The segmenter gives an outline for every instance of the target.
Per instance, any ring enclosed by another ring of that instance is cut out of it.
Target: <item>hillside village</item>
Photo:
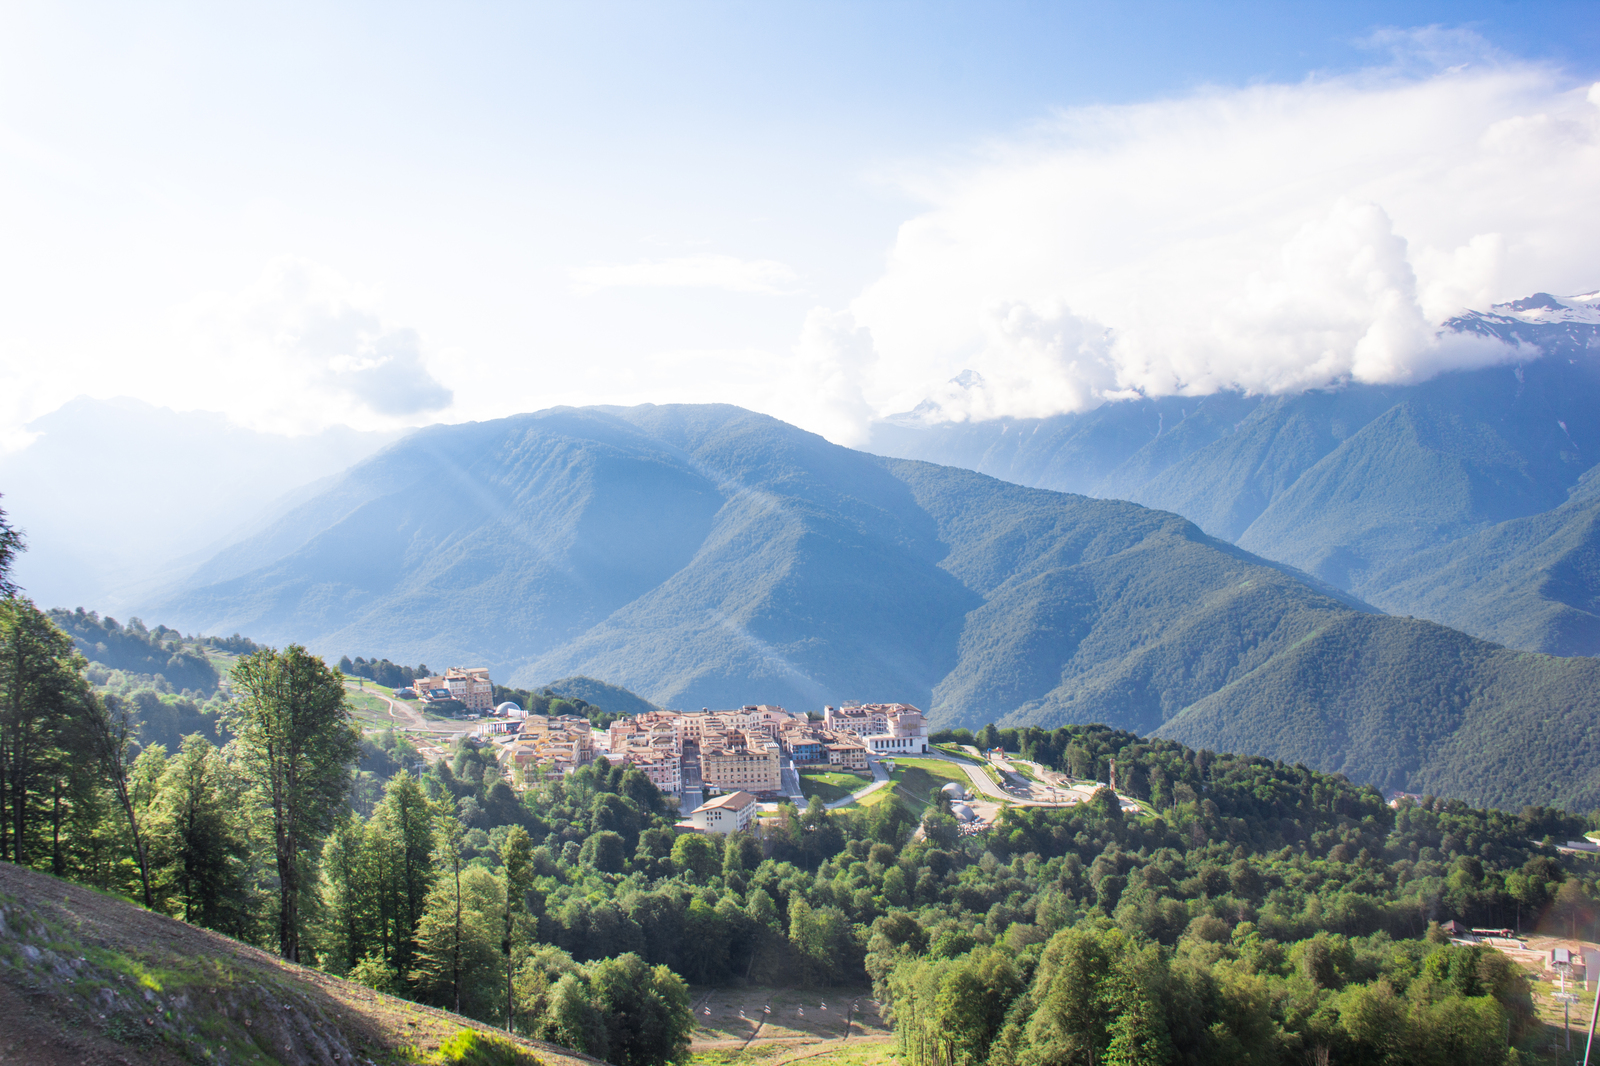
[[[661,792],[678,797],[690,827],[730,832],[747,825],[758,801],[788,800],[804,806],[799,769],[816,767],[857,774],[870,781],[872,760],[929,751],[925,714],[907,703],[826,706],[819,717],[770,705],[747,705],[736,709],[688,713],[664,709],[618,720],[601,732],[582,716],[528,714],[509,702],[495,709],[505,720],[489,723],[482,731],[497,744],[497,760],[514,782],[526,789],[533,773],[562,774],[600,759],[638,768]],[[740,817],[730,822],[710,813],[728,810],[731,801]],[[731,794],[706,803],[707,793]]]

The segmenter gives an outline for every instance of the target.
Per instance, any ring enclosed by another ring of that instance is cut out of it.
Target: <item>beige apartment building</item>
[[[682,761],[678,753],[668,750],[628,748],[623,755],[625,762],[640,769],[656,788],[663,793],[675,795],[682,791]]]
[[[612,760],[639,768],[661,792],[676,794],[682,791],[682,742],[676,729],[666,721],[646,721],[635,719],[618,719],[608,729],[608,742]]]
[[[861,738],[883,733],[887,730],[890,705],[879,705],[846,705],[839,707],[827,706],[824,710],[824,728],[836,733],[848,733]]]
[[[510,758],[519,766],[550,764],[560,771],[569,771],[593,761],[595,754],[592,729],[588,720],[579,716],[558,716],[553,718],[539,715],[531,715],[522,721],[516,741],[510,745]]]
[[[869,750],[877,756],[919,753],[926,753],[929,749],[928,731],[925,716],[917,709],[908,705],[892,705],[902,709],[887,715],[887,727],[879,733],[866,736],[864,742]]]
[[[700,758],[702,783],[713,787],[739,789],[758,793],[778,791],[781,787],[779,746],[761,734],[727,733],[719,737],[709,738],[702,747]]]
[[[454,699],[462,703],[470,713],[487,713],[494,708],[493,685],[487,668],[450,668],[442,675],[414,680],[414,689],[426,700],[444,698]]]
[[[829,765],[838,766],[843,769],[858,772],[867,772],[869,768],[867,750],[862,744],[841,737],[837,742],[825,744]]]
[[[684,740],[698,742],[732,731],[754,731],[774,738],[784,729],[796,724],[804,724],[807,720],[805,716],[792,714],[775,705],[749,705],[732,710],[704,711],[694,713],[654,712],[638,717],[642,725],[647,721],[669,721]]]

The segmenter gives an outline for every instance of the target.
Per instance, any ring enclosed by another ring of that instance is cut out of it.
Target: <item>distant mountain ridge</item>
[[[589,677],[578,676],[559,679],[540,687],[557,695],[580,699],[614,714],[633,716],[661,709],[628,689]]]
[[[1183,514],[1213,535],[1310,573],[1392,613],[1424,616],[1519,648],[1562,654],[1600,654],[1600,570],[1588,562],[1600,548],[1578,484],[1600,459],[1600,293],[1562,299],[1543,293],[1447,321],[1447,331],[1494,337],[1525,356],[1506,365],[1446,373],[1410,387],[1355,385],[1288,396],[1251,396],[1233,393],[1109,403],[1090,412],[1040,419],[954,424],[907,417],[876,425],[870,448],[881,453],[966,467],[1028,485],[1131,501]],[[1537,567],[1518,558],[1529,537],[1548,544]]]
[[[303,641],[317,651],[366,646],[409,661],[484,664],[522,688],[552,677],[602,677],[660,706],[712,707],[765,702],[807,709],[850,698],[903,700],[927,707],[939,724],[1098,722],[1340,770],[1379,785],[1468,796],[1503,805],[1556,802],[1579,808],[1599,798],[1600,729],[1553,733],[1551,721],[1600,721],[1600,662],[1513,653],[1427,622],[1387,617],[1316,579],[1208,536],[1185,518],[1130,503],[1026,488],[965,470],[850,451],[776,420],[733,407],[712,405],[549,410],[490,422],[421,430],[349,470],[323,493],[209,563],[212,584],[180,590],[148,612],[195,631],[243,631],[272,642]],[[1484,783],[1475,740],[1516,728],[1529,759]],[[1355,675],[1343,665],[1355,655],[1371,663]],[[1552,780],[1541,767],[1559,764],[1572,772]]]
[[[179,412],[124,397],[102,400],[81,396],[28,424],[37,438],[23,448],[0,455],[0,494],[11,521],[27,532],[30,549],[17,561],[16,578],[34,599],[68,608],[91,607],[126,617],[130,606],[145,602],[259,522],[308,497],[306,485],[333,476],[402,435],[397,432],[363,432],[340,426],[297,437],[248,430],[215,412]]]

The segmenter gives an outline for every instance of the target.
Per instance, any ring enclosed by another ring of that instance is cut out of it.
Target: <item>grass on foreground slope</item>
[[[481,1023],[375,992],[357,984],[288,963],[230,938],[143,910],[120,899],[0,861],[0,1018],[5,1018],[7,1060],[47,1066],[100,1062],[213,1063],[223,1066],[300,1066],[353,1063],[465,1066],[580,1066],[593,1061],[548,1044],[505,1036]]]

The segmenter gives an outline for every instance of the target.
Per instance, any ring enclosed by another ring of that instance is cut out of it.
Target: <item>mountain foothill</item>
[[[941,726],[1105,724],[1215,750],[1247,752],[1336,772],[1385,788],[1453,795],[1500,807],[1553,803],[1584,810],[1600,802],[1600,661],[1531,651],[1456,619],[1383,614],[1383,587],[1485,618],[1458,586],[1522,580],[1505,556],[1552,579],[1522,591],[1543,616],[1491,595],[1505,630],[1582,633],[1582,565],[1587,456],[1600,451],[1600,381],[1590,360],[1546,355],[1523,366],[1464,372],[1406,388],[1357,388],[1293,397],[1167,398],[1029,426],[1020,446],[1018,423],[972,427],[893,426],[897,449],[951,465],[851,451],[767,416],[721,405],[566,408],[416,432],[360,463],[262,530],[216,555],[147,614],[198,632],[234,632],[326,650],[377,648],[397,661],[472,662],[523,688],[561,677],[603,678],[661,706],[695,708],[771,702],[806,709],[850,699],[915,702]],[[1573,442],[1565,451],[1549,443],[1553,409]],[[1405,561],[1455,547],[1425,572]],[[1348,482],[1356,475],[1375,479],[1365,495]],[[1396,500],[1413,509],[1381,521]]]

